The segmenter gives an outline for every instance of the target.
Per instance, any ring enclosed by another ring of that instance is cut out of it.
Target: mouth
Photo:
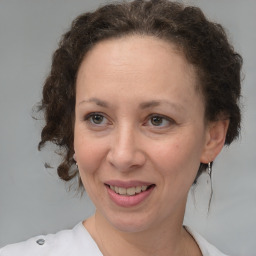
[[[155,186],[155,184],[138,186],[130,187],[127,188],[115,186],[107,184],[104,184],[107,186],[113,191],[117,194],[119,195],[126,196],[134,196],[142,193],[150,189]]]
[[[126,207],[124,208],[134,207],[140,205],[145,202],[147,202],[147,199],[151,197],[154,193],[153,191],[155,190],[156,184],[152,184],[140,181],[136,181],[134,180],[123,182],[125,181],[116,180],[112,180],[105,183],[104,184],[107,190],[109,197],[110,200],[120,207]]]

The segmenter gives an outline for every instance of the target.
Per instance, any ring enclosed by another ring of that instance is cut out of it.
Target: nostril
[[[118,152],[117,152],[113,150],[108,153],[107,157],[107,161],[108,161],[110,165],[123,172],[136,169],[141,167],[145,164],[146,160],[146,159],[145,155],[141,152],[135,149],[136,150],[128,150],[127,148],[126,152],[124,149]]]

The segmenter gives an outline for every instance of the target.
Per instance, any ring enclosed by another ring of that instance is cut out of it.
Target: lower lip
[[[108,193],[112,201],[119,206],[124,207],[132,207],[138,205],[148,198],[149,196],[152,192],[155,187],[155,186],[150,187],[149,189],[138,194],[137,194],[130,196],[121,195],[116,193],[108,186],[106,186]]]

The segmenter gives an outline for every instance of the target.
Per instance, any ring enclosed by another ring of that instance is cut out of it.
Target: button
[[[45,241],[44,239],[39,239],[35,242],[39,245],[44,245]]]

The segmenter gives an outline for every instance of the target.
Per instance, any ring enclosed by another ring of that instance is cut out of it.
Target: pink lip
[[[148,186],[153,185],[152,183],[140,181],[133,180],[129,181],[112,180],[108,180],[110,181],[106,181],[105,184],[108,185],[120,187],[127,188],[139,186]]]
[[[155,186],[152,186],[147,189],[147,190],[140,193],[132,196],[122,195],[115,193],[108,185],[104,186],[106,187],[108,194],[111,200],[117,205],[123,207],[132,207],[138,205],[143,202],[149,197],[153,190],[154,190]],[[132,186],[126,186],[129,187],[134,187]],[[139,184],[138,186],[140,186]]]

